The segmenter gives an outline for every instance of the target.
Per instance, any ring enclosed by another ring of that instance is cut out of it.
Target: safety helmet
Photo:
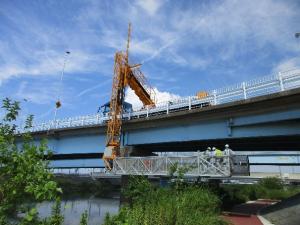
[[[212,150],[216,150],[215,146],[214,148],[213,146]]]
[[[211,150],[211,147],[207,147],[207,150]]]
[[[227,144],[225,144],[225,148],[229,148],[229,145]]]

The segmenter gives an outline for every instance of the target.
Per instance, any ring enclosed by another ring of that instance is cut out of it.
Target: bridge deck
[[[208,92],[208,96],[200,99],[196,96],[191,96],[187,98],[182,98],[174,100],[170,102],[165,102],[157,104],[155,108],[145,108],[129,113],[124,114],[123,117],[126,120],[141,118],[146,118],[163,114],[167,114],[182,111],[218,105],[230,102],[235,102],[241,100],[250,99],[254,97],[267,95],[293,89],[300,87],[300,69],[278,73],[280,74],[267,76],[228,87],[222,88]],[[109,118],[100,114],[84,116],[70,118],[60,119],[43,123],[36,124],[29,130],[32,132],[55,130],[79,127],[99,125],[105,125],[105,124]],[[24,132],[23,127],[18,132]]]

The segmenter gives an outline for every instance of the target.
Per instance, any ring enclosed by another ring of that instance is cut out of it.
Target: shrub
[[[16,143],[16,125],[14,124],[17,118],[20,108],[19,104],[20,103],[7,98],[3,100],[2,109],[4,109],[4,116],[0,123],[0,199],[0,220],[2,224],[8,224],[7,218],[16,215],[19,207],[26,202],[30,200],[38,201],[49,200],[54,200],[61,191],[47,167],[49,162],[43,159],[50,153],[44,140],[39,146],[33,145],[33,140],[29,133],[26,133],[21,136],[22,140],[22,145],[18,146]],[[38,214],[36,209],[30,209],[20,224],[35,224],[38,220]],[[33,116],[29,116],[26,122],[25,128],[30,128],[32,123]]]
[[[81,216],[80,223],[80,225],[87,225],[88,223],[88,214],[86,210]]]
[[[223,203],[223,208],[228,209],[233,205],[246,202],[250,200],[255,200],[261,198],[266,199],[270,199],[281,200],[287,198],[300,192],[300,188],[293,186],[285,186],[282,181],[278,178],[274,177],[268,177],[261,180],[256,184],[235,184],[223,185],[221,189],[220,195]]]
[[[282,190],[284,186],[284,185],[281,179],[276,177],[268,177],[261,179],[258,183],[258,185],[264,188],[269,189],[273,189]]]
[[[220,201],[217,196],[205,188],[197,186],[187,186],[183,189],[167,188],[169,189],[157,188],[153,187],[145,178],[136,178],[133,182],[129,182],[129,192],[131,197],[135,194],[139,194],[133,200],[131,207],[126,206],[122,208],[119,214],[111,217],[107,214],[104,225],[111,225],[128,224],[137,225],[213,225],[226,224],[219,216],[220,208]],[[133,190],[136,185],[137,190]],[[142,192],[146,190],[148,192]]]

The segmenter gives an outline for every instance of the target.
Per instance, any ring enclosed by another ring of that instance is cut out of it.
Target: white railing
[[[168,157],[161,156],[145,157],[117,157],[113,162],[113,174],[120,175],[145,175],[166,176],[170,175],[171,171],[175,172],[174,176],[178,175],[178,168],[186,169],[183,174],[186,176],[190,176],[223,177],[227,177],[231,176],[231,163],[230,156],[212,156],[206,156],[202,154],[198,154],[197,156]]]
[[[50,170],[53,174],[58,175],[70,175],[87,176],[91,176],[94,174],[105,174],[106,172],[105,168],[50,168]]]
[[[279,92],[292,89],[299,88],[300,86],[300,69],[288,70],[290,71],[281,72],[276,75],[267,76],[252,80],[228,87],[218,89],[208,92],[208,97],[200,99],[195,96],[191,96],[186,98],[182,98],[162,103],[157,104],[155,108],[145,108],[124,114],[123,119],[127,120],[148,117],[163,114],[167,114],[178,111],[186,110],[190,110],[195,108],[206,107],[210,105],[215,105],[247,99]],[[33,132],[80,127],[99,125],[105,124],[109,118],[100,114],[94,114],[96,115],[91,115],[61,119],[50,121],[43,123],[36,124],[29,130]],[[24,129],[19,129],[18,132],[24,132]]]

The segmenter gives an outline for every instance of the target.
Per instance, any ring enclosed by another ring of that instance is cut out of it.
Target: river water
[[[103,223],[105,216],[107,212],[113,215],[118,213],[119,207],[119,198],[99,198],[92,197],[88,198],[81,198],[70,200],[62,200],[61,205],[61,210],[64,217],[64,225],[75,225],[79,224],[80,218],[82,213],[87,209],[89,221],[88,225],[100,225]],[[52,202],[42,202],[37,205],[38,210],[40,217],[48,217],[51,213],[51,208],[53,204]]]

